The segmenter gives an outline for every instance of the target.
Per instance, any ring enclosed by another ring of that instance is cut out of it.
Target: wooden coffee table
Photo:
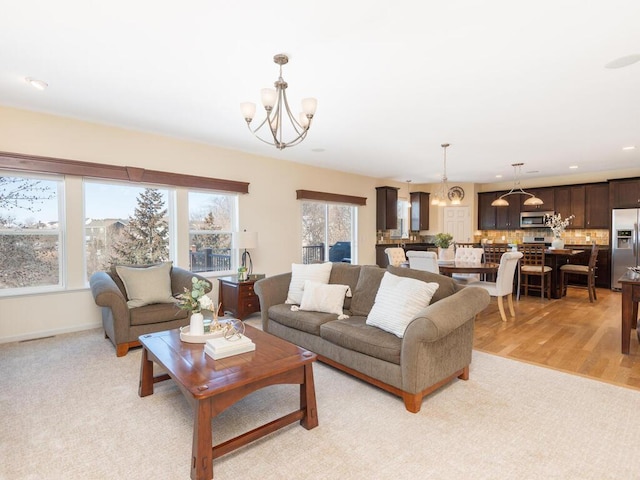
[[[139,339],[143,347],[140,376],[139,393],[141,397],[153,394],[154,383],[173,378],[194,408],[194,423],[191,468],[191,478],[195,480],[213,479],[213,459],[219,457],[298,420],[305,429],[313,429],[318,423],[312,364],[316,359],[316,355],[283,340],[246,325],[245,333],[256,345],[255,351],[215,360],[204,353],[204,344],[185,343],[180,340],[179,329],[140,336]],[[257,390],[275,384],[300,384],[300,409],[217,445],[212,446],[212,418],[245,396]],[[159,364],[169,373],[153,377],[153,363]]]

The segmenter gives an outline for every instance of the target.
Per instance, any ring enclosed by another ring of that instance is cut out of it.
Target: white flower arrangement
[[[192,279],[192,291],[184,287],[184,293],[178,295],[178,301],[177,306],[181,309],[190,311],[193,313],[198,313],[202,310],[212,310],[213,303],[210,297],[205,294],[205,289],[211,287],[210,283],[204,280],[198,280],[195,276]]]
[[[545,226],[549,227],[553,232],[555,238],[560,238],[563,233],[570,223],[573,218],[575,218],[575,215],[571,215],[567,217],[563,220],[560,213],[550,215],[545,213]]]

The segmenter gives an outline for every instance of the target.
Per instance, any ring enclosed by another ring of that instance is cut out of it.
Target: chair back
[[[513,281],[518,261],[523,257],[523,253],[518,251],[518,252],[509,251],[502,254],[496,280],[496,288],[498,296],[503,296],[509,294],[513,291]]]
[[[521,265],[528,266],[539,267],[541,273],[544,269],[545,261],[545,251],[546,247],[542,244],[523,244],[517,249],[523,253]]]
[[[474,243],[463,243],[455,242],[455,246],[456,250],[460,248],[474,248],[476,244]]]
[[[426,271],[439,274],[439,269],[437,255],[435,252],[425,251],[407,251],[406,253],[409,263],[409,268],[413,269]]]
[[[484,248],[457,248],[455,255],[455,261],[462,262],[478,263],[482,263],[482,259],[484,252]]]
[[[588,267],[590,272],[595,270],[596,264],[597,264],[598,250],[599,249],[598,245],[595,242],[592,244],[592,248],[590,256],[589,261]]]
[[[385,253],[387,254],[389,264],[394,266],[398,266],[406,261],[405,253],[403,248],[397,247],[390,247],[385,249]]]
[[[498,244],[494,243],[492,244],[485,244],[483,248],[484,248],[484,256],[485,262],[490,263],[500,263],[502,255],[512,249],[505,243]]]

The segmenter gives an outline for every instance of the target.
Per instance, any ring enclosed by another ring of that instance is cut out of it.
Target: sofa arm
[[[211,280],[200,275],[183,268],[173,266],[171,270],[171,283],[172,295],[183,294],[185,290],[185,288],[191,292],[192,284],[192,278],[195,277],[200,280],[204,280],[209,283],[209,287],[205,289],[205,293],[209,293],[213,289],[213,284]]]
[[[93,274],[90,278],[90,287],[95,302],[98,306],[110,308],[114,319],[128,319],[129,315],[129,310],[124,296],[110,275],[103,271],[100,271]]]
[[[254,292],[259,296],[263,331],[268,332],[268,322],[269,320],[268,311],[271,306],[285,303],[288,293],[291,277],[290,272],[258,280],[254,285]]]
[[[403,340],[403,351],[406,343],[428,343],[437,341],[461,326],[486,308],[490,302],[490,296],[485,289],[469,286],[451,295],[430,305],[419,313],[417,317],[410,323],[405,332]]]

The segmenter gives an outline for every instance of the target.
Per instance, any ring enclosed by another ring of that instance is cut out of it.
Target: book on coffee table
[[[238,340],[228,340],[223,337],[214,338],[206,341],[204,350],[206,354],[210,356],[215,360],[224,358],[230,356],[248,352],[255,350],[255,344],[247,337],[242,334]]]

